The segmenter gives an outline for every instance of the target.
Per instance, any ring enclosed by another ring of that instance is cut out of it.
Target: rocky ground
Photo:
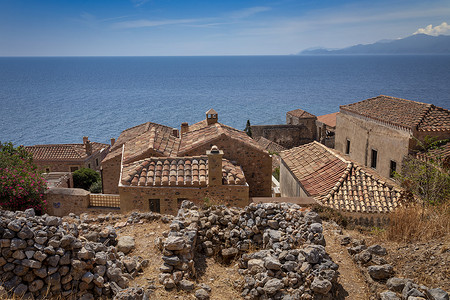
[[[425,243],[397,243],[384,241],[377,232],[343,229],[332,222],[322,222],[323,236],[326,242],[325,252],[331,261],[339,265],[337,280],[332,297],[319,295],[323,299],[402,299],[448,299],[443,293],[441,298],[437,297],[439,290],[431,290],[436,287],[449,290],[450,284],[450,242],[447,237]],[[195,299],[194,293],[177,288],[167,291],[160,279],[162,259],[162,251],[156,244],[166,237],[171,228],[172,217],[149,217],[144,214],[135,213],[127,215],[87,215],[66,217],[61,221],[77,224],[83,240],[99,240],[103,228],[114,228],[118,239],[127,236],[134,238],[135,246],[127,255],[131,262],[149,262],[146,267],[128,277],[130,287],[142,287],[142,291],[148,294],[151,299]],[[197,287],[204,286],[210,299],[242,299],[244,295],[249,299],[253,286],[248,283],[250,268],[247,263],[251,260],[253,264],[259,258],[258,249],[254,248],[245,251],[256,254],[240,260],[236,257],[227,262],[221,262],[201,251],[197,253],[195,269],[196,277],[193,281]],[[387,268],[388,277],[381,279],[374,279],[369,271],[370,265],[390,265],[392,269]],[[289,249],[283,252],[274,248],[269,256],[275,258],[274,265],[290,263],[284,257],[290,254]],[[385,255],[372,255],[369,262],[364,261],[370,247],[376,245],[387,251]],[[268,272],[274,274],[268,279],[275,282],[281,273],[267,267],[267,262],[263,260]],[[130,293],[119,299],[136,299],[136,294],[130,298]],[[286,299],[302,299],[295,296],[285,295]],[[355,247],[359,249],[357,253],[347,250]],[[423,294],[423,298],[413,298],[414,295],[419,296]],[[305,252],[294,253],[305,256]],[[286,287],[293,283],[285,283]],[[257,291],[255,284],[253,293]],[[125,264],[124,258],[119,259]],[[205,214],[206,219],[211,214]],[[425,286],[431,293],[426,292]],[[276,222],[282,222],[281,218]],[[203,244],[204,250],[208,250]],[[436,297],[432,298],[433,292]]]

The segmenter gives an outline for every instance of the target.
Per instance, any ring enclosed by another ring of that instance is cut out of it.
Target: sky
[[[385,39],[396,39],[419,33],[433,34],[450,34],[450,0],[274,0],[226,0],[192,1],[186,0],[0,0],[0,56],[170,56],[215,55],[283,55],[296,54],[302,50],[316,47],[341,48],[359,44],[366,44]]]

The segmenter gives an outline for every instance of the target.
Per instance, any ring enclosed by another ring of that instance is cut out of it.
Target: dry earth
[[[439,287],[448,290],[450,285],[450,242],[447,237],[426,243],[406,244],[387,242],[381,239],[379,235],[372,233],[342,229],[331,222],[324,222],[324,233],[327,244],[326,249],[331,257],[339,266],[339,299],[358,300],[363,300],[371,298],[371,290],[368,283],[358,267],[347,252],[347,247],[340,244],[341,237],[347,235],[355,239],[365,239],[367,245],[379,243],[389,251],[386,260],[394,266],[397,277],[404,277],[413,279],[417,283],[424,284],[432,288]],[[163,232],[169,230],[169,224],[158,221],[126,225],[117,229],[118,236],[130,235],[134,237],[136,242],[136,249],[129,255],[142,257],[149,260],[149,265],[140,276],[130,283],[130,286],[141,286],[151,292],[151,299],[194,299],[193,293],[188,293],[181,291],[166,291],[158,281],[159,268],[162,262],[160,252],[155,246],[155,238],[162,236]],[[197,257],[198,263],[196,267],[198,275],[197,283],[206,283],[212,288],[211,299],[240,299],[240,292],[233,287],[236,280],[243,279],[238,273],[237,264],[225,265],[219,264],[213,258]],[[127,220],[127,216],[122,216],[121,220],[117,220],[112,223],[102,223],[102,225],[116,225]]]

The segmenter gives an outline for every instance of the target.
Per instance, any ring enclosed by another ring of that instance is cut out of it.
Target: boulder
[[[367,270],[372,279],[377,280],[382,280],[390,278],[394,273],[393,267],[389,264],[384,264],[386,265],[381,265],[369,266]]]
[[[135,248],[135,241],[133,237],[129,236],[123,236],[118,238],[117,249],[119,252],[123,252],[124,254],[128,254],[129,252]]]
[[[316,293],[322,294],[324,295],[328,293],[331,289],[332,287],[332,283],[329,281],[325,279],[322,279],[316,276],[311,284],[311,289]]]

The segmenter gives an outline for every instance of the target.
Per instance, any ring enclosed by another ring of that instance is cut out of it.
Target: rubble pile
[[[337,278],[337,266],[326,253],[321,221],[316,213],[302,210],[300,206],[289,203],[277,203],[251,204],[243,209],[216,206],[200,211],[193,203],[185,201],[171,225],[171,230],[165,239],[160,239],[156,241],[163,253],[163,263],[161,267],[160,282],[168,289],[178,287],[184,290],[192,290],[196,288],[191,280],[195,278],[194,259],[194,250],[216,258],[225,264],[237,258],[240,268],[239,272],[245,277],[241,284],[237,284],[242,292],[242,296],[247,299],[292,299],[288,297],[307,299],[332,299]]]

